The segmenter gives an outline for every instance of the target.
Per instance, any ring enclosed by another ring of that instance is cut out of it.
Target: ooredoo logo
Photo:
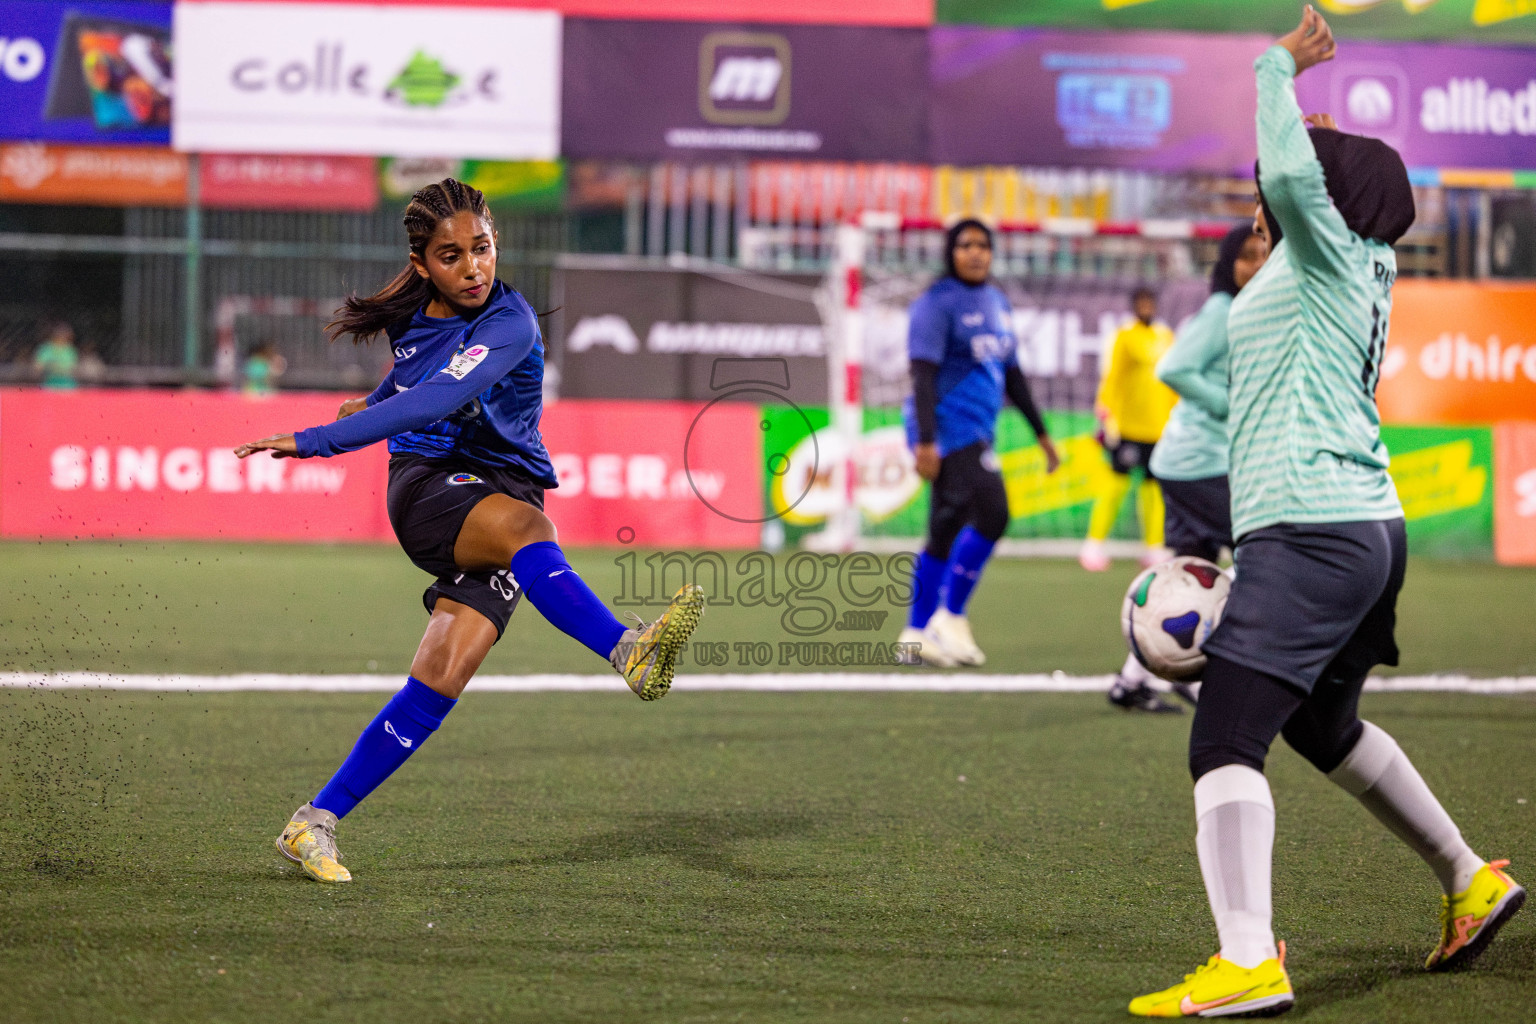
[[[699,111],[705,121],[722,125],[778,125],[785,121],[790,111],[791,48],[786,37],[773,33],[711,32],[702,39],[700,50],[699,83]]]
[[[11,82],[20,83],[28,82],[40,76],[46,63],[46,52],[37,40],[27,37],[11,38],[0,36],[0,75]]]

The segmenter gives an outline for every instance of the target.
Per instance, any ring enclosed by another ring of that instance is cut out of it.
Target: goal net
[[[1110,471],[1094,435],[1093,405],[1104,355],[1116,331],[1129,319],[1130,295],[1137,286],[1150,285],[1159,295],[1159,317],[1175,327],[1197,310],[1208,294],[1207,274],[1226,223],[1147,221],[1123,224],[1061,218],[1039,224],[996,226],[992,276],[1011,302],[1021,365],[1062,457],[1062,467],[1049,477],[1031,431],[1011,406],[1000,418],[996,443],[1013,518],[1002,548],[1005,552],[1050,554],[1072,552],[1083,534],[1099,475]],[[925,532],[928,493],[916,476],[902,421],[902,403],[911,391],[906,351],[908,307],[943,271],[944,223],[868,214],[837,229],[833,258],[818,298],[828,340],[829,402],[825,415],[814,409],[785,413],[808,435],[791,445],[793,431],[781,434],[782,457],[768,459],[770,500],[789,541],[835,550],[912,547]],[[1121,536],[1134,535],[1134,519],[1125,516]]]

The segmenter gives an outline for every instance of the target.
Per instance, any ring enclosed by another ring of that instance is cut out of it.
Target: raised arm
[[[1294,254],[1298,272],[1341,271],[1346,266],[1344,253],[1350,244],[1350,231],[1328,196],[1325,177],[1295,95],[1294,78],[1308,67],[1332,58],[1336,49],[1325,21],[1309,6],[1299,27],[1262,53],[1255,63],[1258,98],[1257,127],[1260,189]]]
[[[1158,363],[1155,369],[1156,377],[1193,405],[1217,420],[1225,420],[1229,412],[1227,388],[1211,383],[1205,375],[1206,370],[1223,355],[1227,347],[1226,318],[1232,302],[1224,293],[1211,297],[1179,333],[1174,344]]]

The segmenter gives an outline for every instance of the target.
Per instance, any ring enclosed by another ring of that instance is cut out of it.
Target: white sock
[[[1132,654],[1127,656],[1126,660],[1119,673],[1120,676],[1128,688],[1134,689],[1146,683],[1152,677],[1147,669]]]
[[[1456,826],[1407,757],[1390,735],[1367,721],[1360,740],[1328,778],[1355,797],[1395,835],[1422,857],[1436,873],[1444,891],[1451,896],[1465,890],[1484,862],[1471,850]]]
[[[1249,969],[1278,955],[1272,929],[1271,875],[1275,817],[1272,796],[1264,774],[1243,765],[1227,765],[1203,775],[1194,785],[1199,862],[1220,938],[1222,959]]]

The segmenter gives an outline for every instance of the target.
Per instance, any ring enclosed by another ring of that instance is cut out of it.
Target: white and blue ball
[[[1231,587],[1231,579],[1216,565],[1199,557],[1178,557],[1148,568],[1134,579],[1124,599],[1121,618],[1122,630],[1131,652],[1144,667],[1165,680],[1180,681],[1198,678],[1207,662],[1201,647],[1220,621]]]

